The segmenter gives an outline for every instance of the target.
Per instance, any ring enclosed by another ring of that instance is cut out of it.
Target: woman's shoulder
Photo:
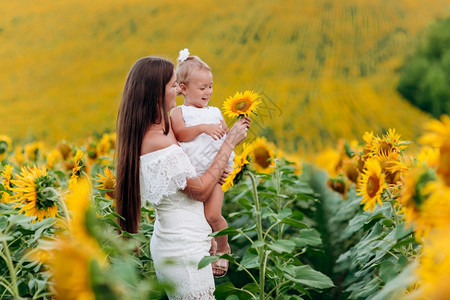
[[[175,146],[179,147],[175,140],[168,135],[162,134],[157,133],[147,132],[144,137],[142,142],[141,151],[141,157],[145,156],[149,156],[159,154],[162,152],[171,150]]]

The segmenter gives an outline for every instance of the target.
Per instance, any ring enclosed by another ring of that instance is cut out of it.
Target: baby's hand
[[[224,184],[226,179],[233,170],[233,167],[229,166],[227,166],[221,176],[221,177],[218,182],[221,186],[222,185]]]
[[[226,133],[224,129],[220,126],[221,124],[219,123],[217,124],[204,124],[203,133],[204,133],[210,136],[215,140],[217,140],[223,137]]]

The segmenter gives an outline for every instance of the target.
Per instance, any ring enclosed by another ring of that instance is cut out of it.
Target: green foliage
[[[399,82],[397,89],[406,99],[419,108],[432,114],[435,118],[439,118],[443,114],[450,114],[450,17],[439,21],[430,28],[426,41],[417,51],[413,56],[406,61]]]
[[[11,296],[16,298],[33,296],[37,299],[49,294],[47,290],[47,283],[49,274],[37,271],[41,270],[41,265],[27,261],[27,254],[29,249],[35,247],[38,240],[51,236],[55,233],[53,226],[56,220],[55,218],[48,218],[36,223],[32,223],[32,218],[24,215],[19,215],[17,211],[4,204],[0,204],[0,271],[2,275],[0,278],[0,298]]]
[[[324,295],[313,298],[318,299],[394,299],[389,297],[394,295],[403,287],[407,286],[413,282],[414,276],[411,272],[411,263],[421,248],[416,241],[411,228],[406,228],[392,202],[383,202],[383,206],[377,205],[374,211],[363,211],[361,204],[361,196],[357,196],[354,187],[350,188],[345,200],[338,194],[333,192],[326,187],[327,175],[313,167],[308,167],[303,170],[309,177],[309,181],[320,201],[316,202],[317,210],[313,218],[323,224],[314,226],[319,230],[323,239],[324,249],[323,259],[318,261],[311,261],[311,266],[315,269],[323,272],[333,279],[336,286]],[[396,282],[395,286],[390,282]],[[409,270],[406,274],[404,270]]]
[[[133,299],[164,299],[163,289],[171,286],[158,284],[149,253],[149,243],[153,226],[154,211],[143,208],[140,234],[119,233],[119,226],[116,221],[118,216],[111,206],[113,201],[102,197],[101,193],[96,192],[93,201],[93,207],[86,212],[85,226],[90,235],[100,244],[104,252],[108,254],[108,266],[101,268],[96,260],[91,261],[90,266],[86,266],[89,270],[91,287],[97,299],[125,299],[129,297]],[[8,205],[0,204],[0,271],[2,275],[0,279],[0,299],[12,297],[19,299],[50,299],[50,274],[42,263],[38,263],[30,257],[31,250],[38,248],[42,241],[51,241],[58,233],[62,233],[62,229],[57,226],[57,222],[62,222],[56,218],[47,218],[38,222],[33,222],[33,218],[20,214]],[[71,263],[71,257],[67,257],[67,263]]]
[[[383,196],[383,205],[377,205],[374,211],[364,211],[353,187],[349,187],[346,199],[326,187],[327,175],[312,166],[303,164],[301,177],[291,163],[277,158],[274,171],[270,174],[247,172],[243,179],[227,192],[223,209],[230,226],[212,236],[228,235],[232,253],[221,255],[231,263],[226,277],[217,280],[216,297],[222,299],[389,299],[415,280],[410,262],[416,257],[420,249],[410,228],[405,227],[397,208],[395,200],[387,190]],[[120,231],[114,207],[114,201],[108,198],[106,191],[92,185],[92,208],[85,213],[85,229],[90,237],[98,242],[108,259],[105,267],[93,259],[87,267],[92,290],[98,299],[165,299],[164,289],[170,289],[170,285],[158,284],[149,247],[156,215],[154,209],[142,207],[139,233],[135,234]],[[52,296],[48,268],[28,258],[28,251],[37,247],[42,240],[54,238],[62,229],[57,224],[68,216],[61,201],[59,216],[32,223],[32,217],[20,215],[11,203],[0,205],[0,298],[5,297],[48,299]],[[67,174],[51,171],[58,178],[59,186],[65,189],[69,178]],[[219,256],[207,256],[200,262],[199,268],[217,260]],[[93,164],[91,168],[92,182],[96,179],[95,174],[101,171],[103,166]],[[424,173],[424,181],[435,175]],[[0,183],[0,189],[6,189]]]
[[[231,227],[213,234],[215,236],[226,234],[232,236],[230,245],[234,251],[232,255],[222,255],[236,267],[231,269],[225,283],[217,287],[216,294],[217,299],[229,299],[233,295],[241,299],[300,299],[304,296],[310,296],[311,291],[327,289],[333,286],[331,279],[302,261],[302,256],[313,248],[320,247],[321,241],[319,233],[308,226],[309,220],[305,220],[305,215],[301,210],[305,211],[309,209],[314,201],[311,188],[296,175],[292,167],[284,162],[276,160],[276,169],[271,175],[248,173],[249,178],[238,184],[228,193],[226,202],[230,203],[227,209],[235,208],[236,211],[228,215]],[[216,257],[205,257],[200,264],[204,265],[218,258]]]

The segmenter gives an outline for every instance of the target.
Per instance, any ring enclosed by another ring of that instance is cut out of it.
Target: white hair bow
[[[189,56],[190,54],[188,48],[185,48],[179,51],[179,56],[177,60],[178,62],[182,62],[186,60]]]

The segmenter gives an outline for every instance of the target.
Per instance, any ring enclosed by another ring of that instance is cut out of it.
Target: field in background
[[[253,128],[287,151],[310,152],[332,145],[340,138],[359,138],[368,129],[379,133],[394,126],[405,138],[414,140],[427,116],[402,99],[395,90],[398,78],[398,70],[420,41],[428,25],[437,18],[450,15],[450,2],[437,0],[362,1],[346,0],[273,1],[269,0],[255,1],[246,0],[229,2],[206,1],[88,0],[66,0],[10,1],[0,0],[0,106],[1,134],[6,134],[19,141],[35,138],[51,143],[64,139],[73,141],[107,130],[114,130],[116,114],[125,77],[132,64],[141,56],[159,55],[175,61],[180,49],[187,47],[213,67],[214,93],[211,105],[220,106],[223,100],[237,91],[252,89],[263,93],[267,106]]]

